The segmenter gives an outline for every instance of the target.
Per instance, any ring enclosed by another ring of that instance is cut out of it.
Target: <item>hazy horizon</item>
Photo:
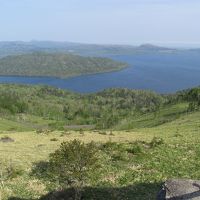
[[[185,49],[192,48],[200,48],[200,44],[196,43],[194,44],[190,43],[186,44],[182,43],[148,43],[136,43],[132,44],[114,43],[94,43],[73,41],[69,41],[65,40],[61,41],[51,40],[37,40],[31,39],[33,40],[26,40],[28,41],[22,40],[0,40],[0,43],[9,43],[16,42],[22,43],[41,42],[47,42],[64,43],[68,43],[84,45],[93,45],[112,46],[129,46],[136,47],[144,45],[150,45],[163,47],[174,48],[187,48]]]
[[[60,0],[59,3],[55,0],[45,0],[41,1],[37,0],[0,0],[0,22],[1,28],[0,37],[0,41],[29,41],[33,40],[44,41],[65,41],[78,43],[97,44],[139,45],[148,43],[156,45],[179,47],[200,47],[200,28],[198,25],[198,20],[200,17],[200,1],[196,0],[109,0],[85,0],[84,2],[80,0]]]

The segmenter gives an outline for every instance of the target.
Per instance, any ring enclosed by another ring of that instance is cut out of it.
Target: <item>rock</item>
[[[200,181],[192,180],[175,179],[171,179],[166,181],[163,186],[163,189],[158,193],[157,200],[200,200]]]

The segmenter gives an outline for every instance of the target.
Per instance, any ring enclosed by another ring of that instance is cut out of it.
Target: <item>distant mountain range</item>
[[[65,77],[69,77],[86,74],[91,74],[104,72],[108,72],[118,70],[125,68],[127,64],[119,62],[114,61],[109,58],[110,57],[120,55],[129,55],[149,53],[175,53],[179,51],[186,51],[187,54],[190,51],[194,51],[198,53],[197,56],[199,55],[200,49],[187,50],[183,50],[163,47],[157,46],[150,44],[144,44],[139,46],[123,45],[108,45],[86,44],[67,42],[41,41],[32,41],[28,42],[16,41],[11,42],[0,42],[0,75],[35,76],[48,76]],[[96,58],[98,57],[108,57],[108,58]]]
[[[153,51],[172,52],[176,51],[176,49],[156,46],[149,44],[145,44],[140,46],[120,45],[107,45],[85,44],[78,43],[64,42],[42,41],[36,41],[24,42],[18,41],[14,41],[12,42],[0,42],[0,57],[4,57],[10,55],[15,55],[31,53],[35,52],[60,53],[70,53],[82,55],[87,56],[100,56],[121,55],[127,55],[136,53]]]

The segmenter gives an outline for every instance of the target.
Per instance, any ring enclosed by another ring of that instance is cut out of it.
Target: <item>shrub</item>
[[[128,154],[129,153],[136,154],[140,154],[144,152],[144,148],[143,148],[142,144],[138,143],[134,143],[136,144],[132,144],[134,145],[127,149]]]
[[[164,144],[164,140],[163,139],[158,137],[154,137],[150,143],[150,147],[156,147],[160,145]]]
[[[100,146],[100,149],[108,155],[109,155],[112,161],[126,160],[127,158],[127,152],[124,146],[122,145],[124,144],[121,144],[114,142],[109,141],[105,143]]]
[[[63,188],[67,188],[69,186],[74,188],[75,192],[75,199],[81,199],[81,193],[83,186],[87,183],[92,172],[98,168],[98,154],[97,156],[98,149],[94,143],[85,144],[78,140],[72,140],[74,141],[67,142],[63,142],[58,150],[57,149],[54,153],[50,154],[50,158],[49,163],[51,174],[59,183]]]
[[[108,151],[119,149],[119,144],[115,142],[109,141],[107,142],[102,144],[101,146],[101,150]]]
[[[40,162],[33,163],[32,172],[31,170],[31,175],[37,177],[37,178],[46,180],[47,178],[47,181],[49,177],[48,173],[49,167],[49,162],[45,161],[38,161]]]

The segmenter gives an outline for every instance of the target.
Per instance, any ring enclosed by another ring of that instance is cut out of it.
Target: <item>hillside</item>
[[[98,128],[109,128],[116,125],[122,118],[133,116],[137,113],[145,113],[153,111],[162,103],[163,97],[156,93],[145,91],[137,91],[125,89],[110,89],[94,94],[86,95],[82,95],[46,86],[8,85],[0,85],[0,116],[7,120],[14,120],[15,124],[10,123],[10,129],[17,129],[20,127],[29,127],[28,129],[33,130],[40,126],[41,122],[53,129],[56,128],[62,129],[66,126],[71,125],[92,125]],[[0,126],[4,126],[2,125],[9,122],[3,121]],[[21,125],[16,126],[16,122],[21,122]],[[38,123],[33,123],[38,120]]]
[[[195,88],[179,92],[175,94],[165,96],[146,91],[139,91],[124,89],[111,89],[89,95],[81,95],[50,87],[42,86],[0,85],[0,128],[1,132],[0,145],[0,155],[2,170],[2,174],[6,175],[6,168],[14,172],[11,177],[2,179],[2,186],[0,192],[2,200],[9,200],[13,199],[22,200],[44,200],[53,199],[60,200],[73,194],[72,188],[60,190],[57,182],[51,180],[48,169],[50,157],[54,151],[58,149],[63,141],[72,141],[76,140],[83,141],[86,145],[90,142],[98,148],[100,163],[99,168],[91,173],[86,186],[82,192],[82,200],[99,199],[103,200],[129,199],[141,200],[154,199],[162,184],[166,179],[177,178],[200,179],[199,167],[200,159],[199,137],[200,111],[200,88]],[[84,130],[80,127],[76,130],[70,130],[65,124],[93,124],[100,121],[98,129]]]
[[[127,66],[125,63],[117,62],[107,58],[88,57],[84,57],[76,55],[69,54],[55,53],[33,53],[29,54],[12,56],[8,56],[0,59],[0,75],[28,76],[44,76],[65,77],[69,77],[81,75],[86,74],[92,74],[97,73],[108,72],[117,70],[121,70]]]
[[[0,116],[2,120],[0,125],[0,129],[5,130],[35,130],[44,128],[47,129],[58,130],[70,129],[70,127],[77,127],[78,130],[83,126],[100,129],[109,129],[123,130],[157,126],[174,120],[182,116],[190,110],[194,110],[198,109],[198,89],[182,91],[171,95],[161,95],[148,91],[144,91],[124,89],[108,89],[98,93],[82,95],[46,86],[30,86],[22,85],[0,84]]]
[[[138,49],[138,50],[145,51],[150,51],[155,52],[153,51],[157,52],[155,51],[159,52],[160,50],[162,52],[163,50],[163,52],[167,51],[165,52],[170,51],[175,51],[175,49],[163,47],[158,46],[150,44],[143,44],[139,46]]]

